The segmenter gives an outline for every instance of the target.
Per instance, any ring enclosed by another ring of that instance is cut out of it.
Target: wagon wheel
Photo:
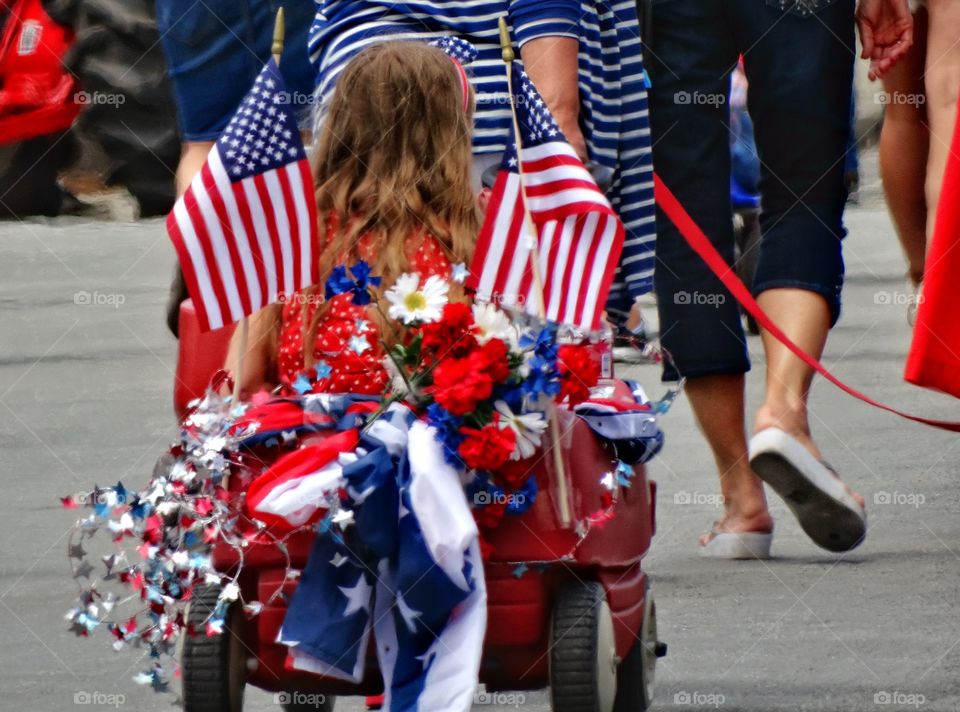
[[[620,664],[617,671],[617,691],[614,712],[643,712],[649,708],[654,694],[655,668],[657,658],[666,655],[666,644],[659,642],[657,636],[656,605],[648,583],[645,587],[644,615],[639,636],[627,656]]]
[[[221,635],[207,636],[205,632],[206,622],[216,606],[221,587],[217,585],[205,585],[196,587],[186,611],[186,621],[196,629],[196,635],[184,635],[182,653],[182,695],[184,712],[242,712],[247,658],[242,639],[243,617],[241,607],[235,603],[229,609],[225,619],[224,631]]]
[[[617,681],[616,651],[612,617],[603,587],[598,582],[578,582],[565,585],[558,590],[554,603],[550,645],[549,677],[553,712],[609,712],[613,710]]]

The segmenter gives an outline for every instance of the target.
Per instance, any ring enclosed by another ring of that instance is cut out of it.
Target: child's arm
[[[271,389],[276,383],[276,362],[279,338],[281,309],[279,305],[275,304],[267,307],[249,317],[248,343],[243,363],[240,391],[242,397],[247,397],[263,388]],[[241,329],[238,325],[232,336],[224,367],[235,378],[238,371],[241,343]]]

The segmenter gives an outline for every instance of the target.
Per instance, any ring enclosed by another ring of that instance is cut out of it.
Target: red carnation
[[[466,436],[457,451],[469,468],[483,470],[495,470],[503,465],[509,458],[516,446],[516,438],[514,432],[509,428],[501,428],[495,422],[478,429],[462,427],[459,431]]]
[[[421,350],[423,354],[435,357],[451,356],[458,359],[465,356],[476,348],[477,344],[474,332],[475,327],[471,308],[463,303],[447,303],[443,309],[442,317],[439,321],[425,324],[421,327],[422,340]]]
[[[598,361],[589,347],[580,345],[562,345],[558,350],[558,369],[560,373],[561,389],[557,399],[561,401],[566,398],[571,406],[587,400],[590,395],[590,389],[598,383],[600,372],[600,367]]]
[[[522,460],[510,460],[503,464],[498,470],[496,474],[496,480],[504,485],[507,490],[514,491],[520,489],[527,480],[533,475],[536,468],[536,461],[533,457]]]
[[[436,402],[452,414],[462,416],[474,411],[478,402],[491,398],[493,383],[490,376],[474,367],[468,358],[460,359],[449,358],[441,361],[433,371],[433,386],[431,391]]]
[[[472,510],[473,516],[478,526],[482,530],[487,530],[492,529],[499,525],[505,515],[506,505],[506,499],[496,502],[492,502],[483,506]],[[492,553],[492,546],[490,550]]]
[[[507,344],[500,339],[493,338],[489,340],[482,346],[470,354],[470,361],[473,366],[490,377],[496,383],[502,383],[506,381],[510,374],[508,359],[509,350]]]

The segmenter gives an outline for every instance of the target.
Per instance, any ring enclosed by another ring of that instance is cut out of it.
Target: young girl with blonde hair
[[[320,285],[287,297],[284,303],[270,306],[251,318],[248,350],[243,362],[241,390],[248,394],[266,386],[294,384],[303,371],[316,378],[315,391],[380,394],[389,381],[383,366],[383,324],[375,308],[354,304],[349,292],[326,299],[322,286],[337,266],[352,266],[361,259],[369,264],[372,274],[383,278],[377,289],[383,294],[403,272],[417,273],[422,281],[434,275],[450,281],[452,265],[469,260],[480,223],[470,175],[473,98],[462,66],[441,50],[419,42],[388,42],[372,46],[356,56],[342,72],[324,118],[313,163],[320,232]],[[235,335],[227,360],[227,368],[236,375],[240,344]]]

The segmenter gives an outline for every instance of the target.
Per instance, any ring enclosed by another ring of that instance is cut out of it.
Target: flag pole
[[[515,58],[506,18],[502,15],[499,19],[499,28],[502,59],[505,64],[508,94],[510,98],[513,135],[516,143],[518,180],[520,185],[520,200],[524,213],[524,222],[528,238],[531,242],[529,257],[539,318],[546,321],[546,309],[543,280],[540,268],[538,235],[527,203],[522,158],[522,141],[517,117],[513,84],[512,64]],[[563,460],[560,439],[560,431],[555,402],[551,400],[548,407],[549,428],[554,468],[556,473],[556,489],[561,525],[565,528],[571,524],[571,518],[566,469]]]
[[[231,403],[235,406],[239,399],[243,378],[244,362],[248,350],[249,334],[249,317],[245,316],[240,322],[240,337],[239,352]],[[285,29],[284,10],[281,6],[277,11],[275,18],[275,22],[271,52],[275,62],[279,66],[283,50]]]

